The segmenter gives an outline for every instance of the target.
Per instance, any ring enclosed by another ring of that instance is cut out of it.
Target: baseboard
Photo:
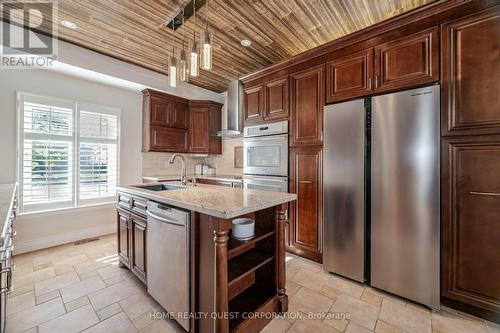
[[[100,236],[116,232],[116,224],[108,224],[106,225],[100,226],[77,230],[61,234],[54,235],[32,240],[21,242],[14,242],[14,255],[30,252],[55,246],[69,243],[84,239]]]

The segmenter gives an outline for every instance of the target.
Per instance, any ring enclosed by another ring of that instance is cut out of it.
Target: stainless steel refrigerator
[[[439,226],[440,220],[439,195],[439,86],[431,86],[328,106],[325,108],[324,179],[325,234],[324,259],[325,270],[357,280],[436,309],[439,309]]]

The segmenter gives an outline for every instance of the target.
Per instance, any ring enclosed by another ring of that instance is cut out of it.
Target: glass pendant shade
[[[178,70],[179,80],[183,81],[187,81],[188,66],[187,61],[186,53],[184,49],[181,49],[179,53]]]
[[[202,55],[202,61],[201,65],[203,69],[208,70],[212,69],[212,40],[210,32],[206,29],[204,29],[201,33]]]
[[[168,66],[169,74],[169,84],[170,86],[175,88],[177,85],[177,77],[178,73],[177,68],[177,58],[173,55],[169,57],[169,62]]]
[[[192,44],[190,48],[190,60],[189,67],[190,75],[193,77],[197,77],[199,74],[199,62],[198,49],[198,45],[195,39],[194,39]]]

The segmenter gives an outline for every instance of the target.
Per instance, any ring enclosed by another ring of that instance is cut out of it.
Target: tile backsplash
[[[186,159],[187,164],[186,168],[188,174],[194,174],[195,170],[195,165],[200,163],[209,165],[216,168],[216,174],[223,175],[242,175],[243,169],[234,167],[234,147],[241,146],[243,145],[243,139],[241,138],[223,139],[223,154],[217,155],[210,155],[206,158],[196,158],[191,156],[191,154],[182,154]],[[143,153],[143,163],[142,172],[143,176],[166,175],[180,175],[181,162],[177,159],[173,165],[165,165],[174,153],[167,153],[150,152],[146,153]]]

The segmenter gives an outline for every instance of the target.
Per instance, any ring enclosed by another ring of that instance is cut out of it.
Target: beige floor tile
[[[327,318],[323,320],[324,323],[334,328],[340,332],[344,332],[344,331],[349,323],[349,321],[348,319],[336,318]]]
[[[325,282],[324,286],[335,289],[343,293],[348,294],[359,299],[363,293],[364,289],[363,285],[347,279],[345,278],[330,274],[330,278]]]
[[[500,324],[495,323],[487,321],[486,324],[488,328],[488,332],[491,333],[500,333]]]
[[[402,306],[401,303],[392,301],[387,299],[383,299],[382,305],[379,317],[379,319],[404,330],[411,333],[431,333],[431,314],[426,314],[406,306]]]
[[[289,299],[289,311],[313,312],[318,313],[327,313],[334,301],[327,297],[307,288],[303,287],[294,295]]]
[[[275,318],[268,323],[261,332],[262,333],[284,333],[289,329],[292,324],[291,322],[283,318]]]
[[[376,294],[371,292],[369,289],[365,289],[361,297],[362,300],[366,302],[377,306],[380,307],[382,303],[382,297]]]
[[[61,296],[59,292],[59,290],[53,290],[53,291],[37,296],[36,297],[36,303],[37,305],[48,301],[59,297]]]
[[[85,333],[130,333],[137,332],[134,326],[125,314],[122,312],[115,315],[83,331]]]
[[[33,272],[33,264],[30,262],[22,264],[17,264],[17,260],[14,261],[16,268],[13,272],[13,274],[14,278],[23,275],[28,274]]]
[[[158,320],[156,321],[150,325],[147,326],[138,332],[142,333],[177,333],[177,331],[170,325],[164,320]]]
[[[296,294],[301,287],[301,285],[290,280],[286,281],[286,291],[287,295],[291,296],[295,294]]]
[[[27,330],[22,333],[38,333],[38,329],[37,327],[33,327],[33,328]]]
[[[157,320],[159,320],[159,318],[155,316],[154,317],[154,312],[150,311],[148,311],[133,319],[133,323],[135,327],[139,330],[140,330],[153,323]]]
[[[80,279],[80,280],[84,280],[95,277],[100,277],[96,270],[88,272],[79,274],[78,275]]]
[[[53,261],[67,257],[67,253],[63,250],[51,253],[43,253],[34,257],[33,262],[34,268],[45,264],[49,264]]]
[[[321,290],[325,282],[329,279],[328,275],[322,272],[313,272],[305,269],[301,269],[288,281],[292,281],[302,286],[309,288],[309,289],[318,291]]]
[[[81,331],[98,323],[100,321],[90,305],[85,306],[44,323],[38,327],[38,333],[53,333],[57,332],[72,333],[76,333]]]
[[[90,259],[89,258],[83,254],[80,254],[76,255],[72,255],[74,256],[68,255],[67,257],[60,259],[52,261],[52,264],[55,270],[58,275],[60,274],[69,272],[74,271],[74,269],[73,265],[74,265],[81,263],[86,262]]]
[[[114,303],[101,309],[97,311],[97,314],[100,320],[102,321],[106,319],[111,317],[120,312],[122,312],[122,308],[120,307],[119,303]]]
[[[32,292],[34,293],[34,285],[33,283],[21,286],[20,287],[17,283],[17,279],[15,277],[13,281],[14,287],[13,293],[9,294],[9,298],[12,298]]]
[[[60,275],[35,283],[35,294],[36,296],[44,294],[62,288],[79,281],[78,275],[74,272],[71,272]]]
[[[345,333],[372,333],[373,331],[368,329],[353,322],[350,322],[345,331]]]
[[[455,315],[447,313],[432,313],[432,328],[439,331],[443,333],[487,333],[488,329],[485,322],[477,320],[471,320],[464,318],[459,317]]]
[[[67,312],[70,312],[88,304],[90,304],[90,299],[89,301],[88,296],[85,296],[81,297],[72,301],[68,302],[64,304]]]
[[[57,317],[65,313],[64,306],[60,298],[55,299],[16,313],[7,317],[7,324],[6,331],[9,333],[14,333],[21,332],[41,324]]]
[[[84,262],[73,265],[77,273],[80,274],[86,273],[111,265],[105,262],[95,260],[91,260]]]
[[[374,330],[378,316],[380,308],[372,304],[363,301],[357,298],[344,294],[340,296],[332,307],[330,311],[335,313],[344,314],[348,315],[350,318],[350,322],[360,325],[370,330]]]
[[[7,300],[7,304],[6,311],[7,315],[10,315],[24,310],[35,306],[35,299],[34,294],[33,292],[29,292],[15,297],[10,298]]]
[[[19,287],[36,283],[37,282],[42,281],[55,276],[55,272],[52,266],[47,268],[43,269],[29,273],[24,275],[18,276],[15,279],[16,283],[16,287]]]
[[[136,294],[131,296],[119,302],[120,306],[130,319],[133,319],[146,312],[153,309],[154,302],[150,296],[147,296],[141,293]]]
[[[128,270],[118,267],[118,265],[111,265],[106,267],[100,268],[97,271],[103,280],[107,280],[116,277],[125,275],[128,271]]]
[[[94,277],[89,279],[77,282],[67,286],[61,289],[61,294],[64,302],[66,303],[77,299],[83,296],[88,295],[94,292],[106,287],[105,283],[104,283],[100,277]]]
[[[337,300],[340,295],[342,295],[342,293],[338,290],[334,288],[329,285],[325,285],[320,291],[321,294],[326,296],[335,301]]]
[[[389,324],[380,320],[378,320],[376,325],[375,332],[380,333],[403,333],[402,329],[399,328]]]
[[[296,320],[287,332],[288,333],[337,333],[339,332],[332,327],[326,324],[319,320]]]
[[[114,303],[118,302],[127,298],[139,292],[139,289],[127,281],[123,281],[93,293],[88,296],[90,300],[95,309],[100,309]]]

